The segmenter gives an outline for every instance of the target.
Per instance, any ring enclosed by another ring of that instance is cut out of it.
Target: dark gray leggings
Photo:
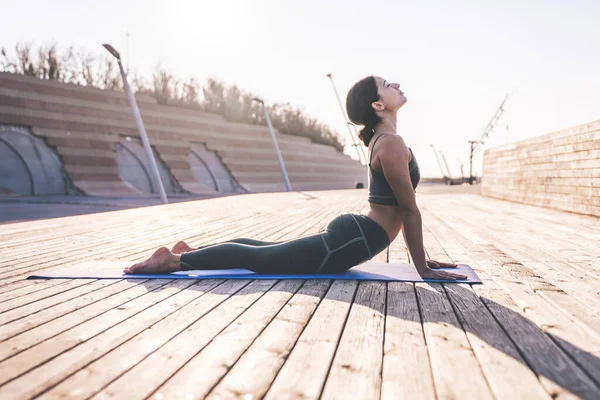
[[[285,241],[272,242],[246,238],[239,238],[202,246],[194,251],[182,253],[180,262],[182,270],[206,270],[243,268],[259,273],[291,274],[341,272],[370,259],[389,246],[389,239],[384,229],[364,214],[341,214],[330,222],[323,232]]]

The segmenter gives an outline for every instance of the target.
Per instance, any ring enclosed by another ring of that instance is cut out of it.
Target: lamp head
[[[121,60],[119,52],[113,47],[109,44],[103,44],[102,46],[106,48],[106,50],[110,52],[115,58],[120,61]]]

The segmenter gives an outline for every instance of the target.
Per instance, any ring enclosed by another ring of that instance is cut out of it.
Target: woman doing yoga
[[[292,274],[337,273],[345,271],[372,258],[388,247],[401,230],[415,266],[421,277],[431,279],[466,280],[466,276],[435,269],[442,267],[455,267],[456,264],[438,262],[426,259],[423,243],[422,220],[415,198],[415,189],[420,179],[419,167],[413,154],[396,130],[397,111],[408,101],[397,83],[389,83],[381,77],[369,76],[356,83],[347,94],[346,107],[349,118],[353,123],[365,126],[358,136],[370,150],[369,175],[369,208],[366,215],[351,213],[342,214],[333,219],[322,232],[286,241],[268,242],[245,238],[234,239],[219,243],[209,244],[194,250],[183,242],[178,242],[171,251],[165,247],[158,248],[149,259],[126,268],[124,272],[128,274],[167,273],[183,270],[202,270],[243,268],[259,273]]]

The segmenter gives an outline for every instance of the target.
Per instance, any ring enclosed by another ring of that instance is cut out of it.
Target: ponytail
[[[346,111],[351,122],[357,125],[364,125],[364,129],[361,129],[358,136],[364,145],[368,147],[371,140],[374,135],[374,127],[381,122],[381,118],[377,114],[373,108],[372,103],[380,99],[375,78],[373,76],[369,76],[356,83],[349,91],[346,100]]]
[[[358,136],[365,146],[368,147],[370,142],[373,137],[375,132],[373,128],[369,126],[366,126],[362,129],[361,129]]]

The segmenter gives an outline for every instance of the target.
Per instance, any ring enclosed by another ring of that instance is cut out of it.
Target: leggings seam
[[[351,244],[356,242],[362,240],[362,238],[358,238],[358,237],[350,240],[343,245],[331,251],[332,254],[346,247]]]
[[[324,266],[329,258],[331,251],[324,238],[323,235],[320,235],[320,236],[325,247],[327,251],[327,253],[319,267],[317,269],[316,273],[319,273],[320,271]]]
[[[321,238],[323,242],[328,253],[331,251],[324,238],[323,235],[320,235]]]
[[[180,260],[180,265],[182,268],[182,270],[193,270],[193,267],[189,264],[181,260],[181,257]]]
[[[349,245],[358,241],[363,240],[363,238],[354,238],[350,240],[343,245],[333,250],[330,250],[325,241],[323,237],[321,236],[328,252],[321,264],[317,269],[317,273],[319,273],[322,268],[324,267],[330,256],[339,250],[343,249]]]
[[[329,258],[330,254],[329,251],[328,253],[324,259],[321,264],[317,269],[316,273],[320,273],[321,270],[324,266]]]
[[[360,231],[366,247],[369,255],[369,259],[372,258],[372,253],[369,247],[368,243],[361,226],[354,216],[355,215],[350,214],[356,223]]]

